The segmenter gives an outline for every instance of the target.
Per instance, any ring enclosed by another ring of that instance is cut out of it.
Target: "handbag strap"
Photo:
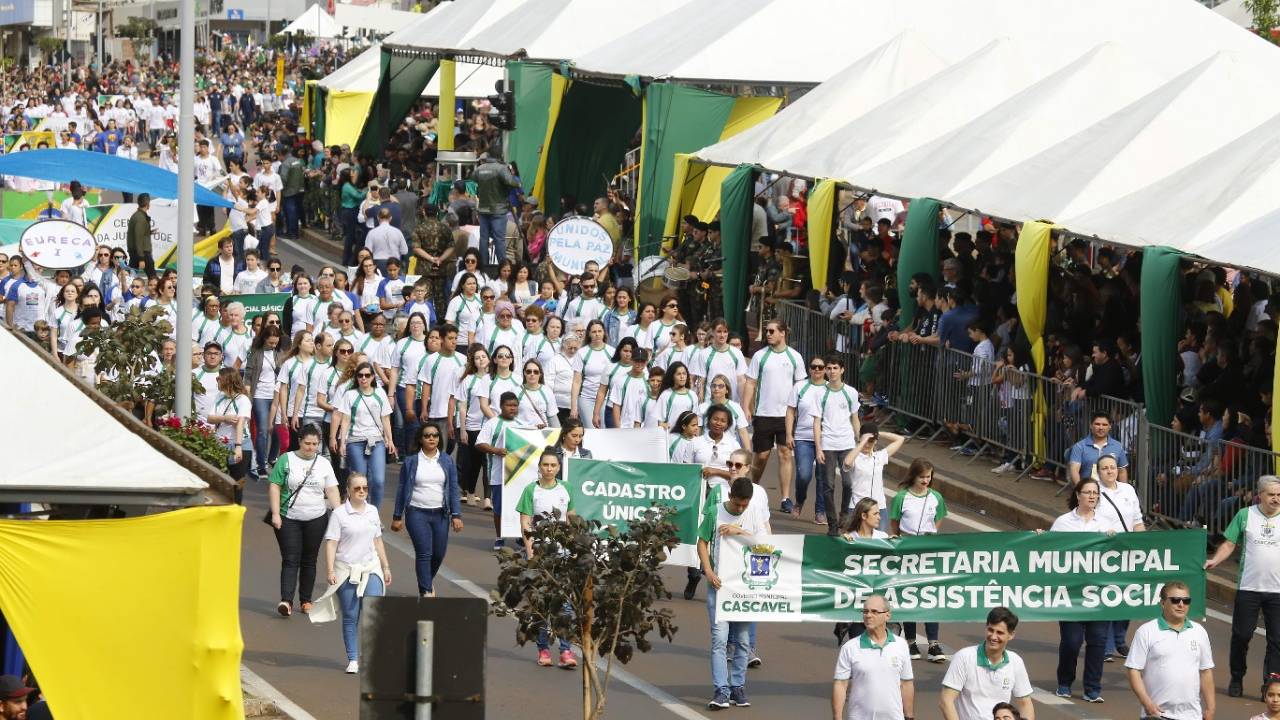
[[[1105,493],[1100,493],[1114,509],[1121,524],[1125,532],[1130,532],[1129,528],[1120,510],[1115,502]]]
[[[302,480],[296,488],[291,491],[288,505],[281,513],[282,516],[286,515],[294,505],[301,491],[307,483],[312,473],[319,456],[318,454],[312,461],[310,465],[305,472]]]

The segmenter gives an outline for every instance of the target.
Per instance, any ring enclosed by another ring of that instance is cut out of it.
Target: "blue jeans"
[[[361,441],[347,442],[345,456],[347,467],[351,472],[365,475],[368,479],[370,491],[369,501],[375,508],[379,508],[383,494],[385,477],[386,461],[386,449],[382,441],[376,441],[371,444],[367,441]],[[371,451],[366,455],[366,446],[371,447]]]
[[[1120,621],[1111,621],[1106,644],[1106,655],[1116,655],[1118,647],[1127,646],[1127,631],[1131,622],[1125,619]]]
[[[342,264],[349,266],[354,263],[355,255],[363,244],[358,241],[358,208],[341,208],[339,212],[339,218],[342,226],[344,242],[343,247]]]
[[[488,264],[490,241],[495,252],[498,265],[506,258],[506,241],[505,234],[507,222],[507,213],[495,214],[479,213],[479,234],[481,258],[482,264]]]
[[[727,693],[731,687],[745,687],[746,674],[751,645],[751,627],[754,623],[721,621],[716,621],[716,590],[708,585],[707,594],[707,605],[711,634],[711,672],[714,691]],[[732,657],[728,655],[732,645]]]
[[[445,508],[428,509],[409,506],[406,511],[404,521],[415,551],[415,566],[419,594],[424,595],[433,591],[433,581],[443,562],[447,549],[450,518]]]
[[[1083,678],[1083,689],[1085,694],[1100,694],[1107,637],[1112,629],[1110,621],[1059,622],[1060,631],[1059,660],[1057,668],[1057,682],[1060,687],[1070,687],[1074,682],[1080,649],[1082,644],[1086,645]]]
[[[550,635],[549,626],[544,624],[539,630],[536,645],[539,650],[549,650],[549,637]],[[575,617],[572,607],[567,601],[562,607],[562,615],[571,618]],[[565,652],[570,650],[571,646],[570,642],[563,638],[558,638],[560,652]]]
[[[927,641],[932,644],[938,642],[939,636],[939,623],[935,622],[924,622],[925,630]],[[913,622],[902,622],[903,635],[908,643],[912,643],[916,641],[917,633],[917,623]]]
[[[824,473],[815,473],[816,461],[816,451],[814,442],[810,440],[796,440],[794,449],[795,461],[795,486],[796,508],[803,508],[807,496],[809,483],[817,475],[817,487],[815,491],[815,513],[825,513],[825,498],[826,482]]]
[[[395,406],[391,415],[393,436],[401,457],[405,457],[408,444],[412,439],[404,436],[405,422],[404,414],[405,392],[405,387],[397,386],[395,390]]]
[[[344,644],[348,660],[353,661],[358,660],[358,649],[357,634],[358,622],[362,604],[362,598],[357,596],[357,585],[349,582],[343,582],[336,592],[342,614],[342,632]],[[379,577],[371,575],[366,583],[365,597],[380,596],[385,595],[385,587]]]
[[[252,400],[252,411],[257,430],[253,439],[258,474],[265,476],[269,468],[273,466],[279,452],[278,441],[273,429],[269,415],[272,399],[256,399]]]
[[[1205,523],[1212,525],[1214,521],[1212,513],[1214,508],[1217,507],[1224,494],[1224,486],[1221,478],[1210,478],[1204,480],[1199,484],[1189,489],[1186,494],[1181,516],[1183,520],[1191,521],[1196,519],[1198,511],[1203,510]]]
[[[303,197],[302,193],[289,196],[284,196],[281,203],[285,224],[285,235],[290,238],[295,239],[299,239],[299,224],[302,211]],[[355,212],[353,208],[353,222],[355,219]]]

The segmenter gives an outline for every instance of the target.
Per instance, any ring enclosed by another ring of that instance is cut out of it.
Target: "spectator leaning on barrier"
[[[1280,477],[1265,474],[1258,481],[1259,503],[1239,511],[1224,532],[1224,540],[1212,557],[1207,560],[1204,569],[1212,569],[1229,557],[1239,545],[1244,545],[1240,573],[1234,602],[1230,651],[1230,679],[1227,692],[1231,698],[1243,695],[1243,682],[1247,669],[1247,651],[1256,627],[1259,610],[1263,613],[1266,629],[1266,648],[1263,678],[1280,671],[1280,528]]]
[[[1212,673],[1214,665],[1209,639],[1205,629],[1187,618],[1191,602],[1189,586],[1179,581],[1173,581],[1162,586],[1160,594],[1161,617],[1144,624],[1136,631],[1126,665],[1129,683],[1142,707],[1144,717],[1172,720],[1213,720],[1215,712],[1214,683]]]
[[[1013,639],[1018,622],[1017,616],[1007,608],[997,607],[989,612],[986,622],[985,640],[982,644],[963,648],[955,654],[944,678],[940,706],[944,720],[989,720],[996,703],[1011,702],[1025,720],[1034,720],[1035,713],[1031,698],[1033,691],[1022,658],[1006,648]]]
[[[1091,416],[1090,435],[1076,442],[1069,451],[1068,460],[1069,481],[1074,485],[1084,478],[1093,476],[1095,466],[1100,458],[1110,455],[1116,459],[1119,470],[1119,482],[1128,482],[1128,458],[1123,444],[1109,436],[1112,426],[1110,416],[1104,411],[1095,411]]]
[[[887,720],[903,720],[914,716],[914,688],[912,667],[906,643],[888,628],[892,609],[887,599],[878,593],[866,596],[861,611],[863,633],[847,642],[841,647],[835,668],[832,695],[832,720],[862,720],[866,718],[883,718]]]

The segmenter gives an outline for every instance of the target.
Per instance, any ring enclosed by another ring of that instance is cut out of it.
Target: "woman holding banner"
[[[894,497],[890,505],[890,533],[894,536],[916,536],[937,534],[947,513],[944,497],[932,485],[934,477],[934,466],[927,460],[917,458],[911,463],[906,478],[898,485],[901,489]],[[935,622],[924,622],[928,645],[928,661],[936,663],[946,662],[947,658],[939,643],[939,624]],[[911,659],[920,659],[921,655],[916,640],[917,623],[913,622],[903,622],[903,631]]]
[[[847,530],[840,536],[845,540],[851,542],[888,539],[889,535],[880,529],[881,515],[880,505],[874,498],[864,497],[854,505],[849,517]],[[865,628],[861,622],[852,623],[836,623],[834,630],[838,647],[843,645],[846,641],[862,634]]]
[[[560,463],[560,478],[564,480],[564,474],[568,459],[573,458],[588,459],[592,458],[592,453],[581,444],[585,435],[585,429],[579,420],[570,418],[562,425],[560,434],[555,444],[551,449],[556,455]]]
[[[1107,639],[1112,624],[1108,621],[1059,621],[1061,635],[1057,673],[1058,686],[1055,695],[1070,699],[1081,645],[1086,643],[1083,683],[1083,698],[1089,703],[1100,703],[1104,701],[1100,694],[1102,673]],[[1103,532],[1113,535],[1120,528],[1112,517],[1097,512],[1101,494],[1099,481],[1091,478],[1085,478],[1076,484],[1068,501],[1070,511],[1057,518],[1051,528],[1051,532]]]

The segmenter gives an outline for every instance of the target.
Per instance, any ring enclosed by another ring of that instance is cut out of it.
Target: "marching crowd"
[[[148,196],[135,198],[143,217],[125,249],[101,245],[86,270],[47,275],[19,257],[4,258],[0,286],[9,328],[27,333],[92,383],[100,374],[78,344],[85,334],[142,310],[169,325],[154,364],[173,371],[178,314],[191,314],[196,414],[224,443],[230,477],[267,482],[270,524],[281,548],[279,615],[306,614],[315,622],[340,619],[349,672],[358,672],[357,625],[362,597],[385,594],[393,580],[381,532],[388,473],[399,464],[389,529],[407,532],[414,548],[416,593],[432,597],[451,534],[463,530],[463,504],[492,511],[499,551],[506,427],[561,429],[516,509],[526,530],[536,515],[574,510],[560,479],[566,458],[591,456],[583,431],[598,428],[661,428],[671,462],[698,464],[708,485],[708,504],[683,597],[691,600],[705,577],[711,640],[712,710],[747,705],[747,669],[761,666],[754,625],[717,619],[717,545],[723,536],[770,534],[772,512],[800,519],[814,483],[812,521],[847,542],[939,533],[948,512],[928,461],[915,460],[896,494],[885,491],[885,468],[905,439],[873,422],[875,366],[847,367],[847,352],[805,357],[790,342],[787,323],[767,312],[756,340],[733,335],[716,293],[669,292],[646,302],[629,283],[623,238],[630,228],[628,202],[610,191],[588,208],[563,198],[565,212],[595,218],[615,242],[615,256],[576,275],[562,273],[546,258],[546,231],[555,223],[518,191],[518,172],[486,145],[493,131],[480,119],[459,130],[485,155],[473,178],[476,189],[455,178],[435,203],[426,190],[437,179],[419,170],[433,142],[430,107],[417,108],[382,163],[353,158],[349,149],[314,147],[298,137],[291,102],[266,90],[268,68],[251,63],[244,73],[219,65],[198,105],[197,175],[227,194],[229,231],[206,268],[195,308],[177,306],[175,272],[156,268],[146,240]],[[916,277],[917,319],[912,328],[895,327],[892,288],[896,212],[854,202],[842,298],[830,292],[828,310],[894,342],[938,344],[1027,366],[1008,304],[1012,227],[976,239],[948,237],[942,284]],[[982,644],[945,653],[937,623],[924,623],[924,653],[914,623],[895,624],[888,599],[874,594],[838,634],[832,701],[834,718],[914,717],[913,659],[948,664],[939,712],[949,720],[1034,718],[1026,666],[1012,649],[1019,618],[1004,607],[990,611]],[[1083,646],[1082,699],[1099,704],[1104,662],[1123,657],[1130,686],[1146,716],[1185,720],[1215,715],[1209,635],[1188,617],[1191,588],[1170,582],[1161,590],[1159,616],[1130,633],[1127,622],[1062,622],[1056,694],[1070,698]],[[29,131],[32,118],[87,115],[95,125],[83,135],[70,124],[54,143],[117,153],[144,140],[163,166],[177,167],[167,93],[140,89],[172,87],[172,67],[112,66],[107,77],[29,78],[1,108],[7,132]],[[1071,247],[1052,286],[1067,302],[1050,324],[1050,355],[1082,393],[1140,397],[1139,346],[1119,307],[1135,292],[1138,257],[1111,255],[1086,264]],[[1263,370],[1232,362],[1243,345],[1274,344],[1278,302],[1245,276],[1232,285],[1212,273],[1194,275],[1199,314],[1189,324],[1181,377],[1211,428],[1229,406],[1241,417],[1269,417]],[[1260,611],[1268,620],[1264,719],[1280,716],[1280,560],[1275,554],[1272,520],[1280,515],[1280,479],[1265,475],[1250,488],[1262,501],[1225,507],[1224,537],[1210,565],[1245,547],[1232,639],[1229,695],[1241,696],[1247,647]],[[1065,461],[1070,506],[1049,531],[1145,531],[1141,502],[1127,479],[1127,452],[1110,436],[1113,418],[1100,412]],[[753,290],[762,302],[784,296],[775,249],[803,249],[803,188],[761,202]],[[282,262],[273,238],[298,238],[303,225],[328,222],[342,226],[344,262],[309,268]],[[716,277],[719,226],[689,218],[674,257],[710,282]],[[562,639],[555,659],[545,632],[538,640],[538,664],[574,667],[578,661]],[[252,315],[237,295],[279,293],[282,307]],[[84,189],[75,184],[60,213],[84,223]],[[27,688],[4,679],[0,710],[25,702]],[[760,479],[776,451],[779,497],[769,499]],[[215,230],[211,208],[200,210],[201,231]],[[321,560],[328,589],[313,596]],[[1092,346],[1090,373],[1077,349]],[[125,94],[105,108],[98,95]]]

